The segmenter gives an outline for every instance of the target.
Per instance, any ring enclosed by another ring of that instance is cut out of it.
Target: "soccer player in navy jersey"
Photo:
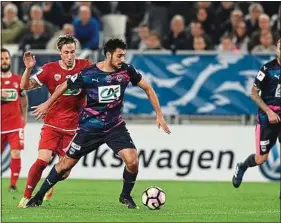
[[[243,162],[237,164],[235,172],[232,181],[234,187],[238,188],[242,182],[243,176],[248,167],[252,167],[263,164],[267,159],[269,153],[271,149],[275,144],[278,138],[280,144],[281,142],[281,124],[280,120],[281,112],[281,47],[281,39],[279,39],[277,45],[277,58],[263,65],[260,69],[255,79],[254,84],[252,88],[251,99],[260,107],[257,114],[256,137],[256,154],[252,154]],[[281,199],[281,192],[280,197]]]
[[[138,172],[138,157],[135,145],[132,140],[121,115],[121,111],[125,90],[130,81],[135,86],[141,87],[146,93],[156,113],[156,122],[159,128],[161,127],[168,135],[170,132],[162,113],[156,93],[153,89],[142,77],[142,76],[132,65],[124,63],[126,51],[126,45],[121,39],[111,39],[104,45],[104,50],[105,60],[84,69],[78,74],[69,78],[68,80],[64,82],[46,102],[38,106],[34,112],[37,118],[44,116],[47,110],[56,100],[61,95],[68,89],[85,89],[87,98],[87,104],[80,113],[79,122],[79,127],[65,156],[59,163],[55,165],[37,193],[26,205],[26,207],[35,207],[41,205],[45,193],[59,181],[63,180],[63,175],[74,167],[81,157],[95,150],[104,143],[105,143],[112,149],[114,153],[119,155],[125,163],[125,167],[123,173],[123,188],[119,198],[120,202],[130,208],[138,208],[131,196],[131,192],[134,186]]]

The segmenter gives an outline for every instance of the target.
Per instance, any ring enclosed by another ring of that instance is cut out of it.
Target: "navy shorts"
[[[279,123],[277,124],[273,124],[263,125],[257,124],[256,129],[256,153],[257,155],[261,155],[268,154],[273,146],[276,144],[277,138],[278,138],[280,144],[281,142],[281,124]]]
[[[121,150],[127,148],[136,149],[132,139],[131,140],[130,134],[127,129],[125,123],[114,128],[108,132],[96,131],[95,132],[91,131],[78,130],[75,135],[66,154],[70,157],[75,159],[79,159],[84,156],[97,149],[103,144],[106,143],[113,151],[116,155]]]

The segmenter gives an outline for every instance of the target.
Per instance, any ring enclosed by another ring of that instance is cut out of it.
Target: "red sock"
[[[33,191],[39,181],[40,181],[43,170],[47,167],[48,163],[42,160],[38,159],[37,159],[35,163],[32,166],[29,171],[28,176],[27,182],[24,194],[24,197],[30,199]]]
[[[19,177],[20,172],[21,168],[21,160],[20,158],[16,159],[13,159],[12,157],[10,164],[11,173],[10,182],[10,187],[13,186],[15,186]]]

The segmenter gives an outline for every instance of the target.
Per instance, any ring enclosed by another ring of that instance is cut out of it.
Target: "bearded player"
[[[38,150],[38,158],[30,168],[23,197],[17,206],[23,209],[31,197],[32,193],[40,179],[43,171],[47,166],[54,153],[62,157],[65,155],[66,149],[74,135],[78,124],[78,115],[85,102],[85,93],[80,89],[71,91],[71,90],[65,91],[63,96],[55,103],[50,108],[48,114],[44,119],[44,124],[41,130],[41,135]],[[61,60],[45,64],[36,74],[30,77],[31,72],[36,62],[35,57],[30,52],[24,53],[24,63],[26,68],[21,80],[20,88],[27,90],[35,89],[44,85],[46,85],[51,95],[56,89],[56,88],[69,78],[78,73],[84,68],[92,64],[92,62],[83,59],[76,59],[76,39],[71,36],[67,35],[59,38],[57,42],[57,48],[61,56]],[[67,177],[69,173],[68,173],[63,176]],[[48,194],[51,196],[52,192]],[[49,197],[44,197],[48,199]]]
[[[11,72],[11,57],[10,53],[7,49],[1,48],[1,111],[1,154],[2,154],[8,142],[10,146],[11,159],[10,164],[11,174],[9,187],[9,191],[13,192],[17,190],[16,184],[18,180],[21,169],[21,159],[20,152],[24,147],[24,127],[26,122],[27,116],[28,101],[25,93],[20,87],[20,76]]]

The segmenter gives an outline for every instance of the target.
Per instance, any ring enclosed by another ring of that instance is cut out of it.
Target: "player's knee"
[[[257,155],[256,158],[256,163],[259,165],[263,164],[267,159],[268,158],[268,154],[263,154],[265,155]]]
[[[50,150],[44,149],[40,149],[38,153],[38,159],[42,160],[48,163],[49,163],[50,160],[52,156],[52,151]]]
[[[127,169],[132,172],[137,173],[138,171],[138,161],[139,160],[135,159],[133,160],[132,160],[126,163]]]
[[[64,181],[67,177],[68,179],[68,177],[70,174],[71,170],[69,170],[65,172],[62,177]]]
[[[20,157],[20,150],[16,150],[12,149],[11,152],[11,158],[14,159],[19,159]]]

